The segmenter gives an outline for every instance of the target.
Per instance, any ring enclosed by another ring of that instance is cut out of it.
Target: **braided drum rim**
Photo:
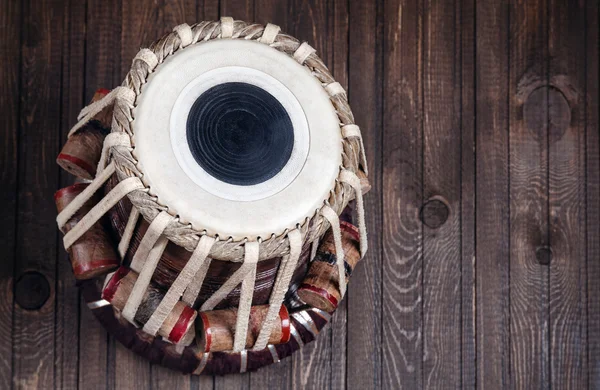
[[[113,111],[112,132],[125,132],[132,140],[132,147],[117,146],[112,150],[118,179],[122,181],[130,177],[142,179],[143,175],[133,154],[135,137],[132,126],[133,118],[132,112],[136,105],[137,98],[149,75],[170,56],[190,46],[217,39],[242,39],[260,42],[276,49],[297,60],[319,81],[328,94],[338,117],[341,131],[345,125],[354,125],[354,118],[348,102],[346,93],[335,80],[321,59],[311,50],[307,52],[307,56],[300,61],[294,55],[301,46],[312,48],[293,37],[282,33],[277,33],[271,43],[261,40],[267,26],[260,24],[251,24],[241,21],[232,21],[233,30],[224,32],[224,18],[220,21],[205,21],[182,28],[189,34],[182,39],[182,29],[180,25],[172,31],[150,45],[150,49],[143,49],[133,61],[132,66],[122,85],[135,93],[133,104],[116,104]],[[321,210],[326,204],[339,215],[355,196],[354,189],[348,184],[341,181],[338,176],[328,198],[323,200],[323,205],[315,210],[314,214],[295,226],[291,226],[283,232],[273,232],[270,237],[260,239],[259,261],[289,254],[288,231],[295,228],[300,230],[305,242],[315,242],[326,232],[330,225],[327,219],[321,215]],[[197,230],[190,224],[183,224],[167,205],[160,204],[158,198],[152,195],[149,187],[144,182],[144,188],[128,193],[128,198],[150,224],[163,210],[173,216],[163,233],[169,240],[191,252],[195,249],[202,235],[209,234],[204,230]],[[342,164],[339,171],[346,170],[356,174],[362,169],[366,172],[366,164],[363,159],[361,167],[361,155],[364,151],[360,137],[342,137]],[[238,262],[243,260],[245,239],[239,240],[218,235],[209,256],[215,259]],[[150,50],[158,62],[153,66],[140,55],[145,50]],[[334,85],[338,88],[327,88]]]

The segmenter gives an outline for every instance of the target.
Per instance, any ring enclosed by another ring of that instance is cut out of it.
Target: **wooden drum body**
[[[310,46],[280,32],[279,26],[250,24],[224,17],[219,21],[177,26],[173,31],[138,53],[123,84],[111,91],[99,91],[90,105],[83,109],[57,162],[83,182],[57,192],[58,224],[84,297],[102,324],[124,345],[152,361],[188,374],[225,374],[253,370],[282,359],[314,339],[329,320],[344,295],[351,273],[368,248],[362,194],[369,190],[366,161],[359,128],[355,125],[345,92]]]

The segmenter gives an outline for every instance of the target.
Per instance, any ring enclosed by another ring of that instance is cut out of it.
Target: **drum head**
[[[148,78],[142,88],[133,111],[133,153],[143,174],[142,179],[152,195],[183,223],[190,223],[194,229],[237,240],[278,235],[301,224],[321,207],[334,187],[341,163],[342,139],[338,117],[328,95],[321,84],[308,69],[283,52],[256,41],[221,39],[189,46],[166,58]]]

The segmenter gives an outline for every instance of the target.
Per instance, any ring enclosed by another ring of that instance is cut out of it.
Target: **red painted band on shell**
[[[83,280],[103,275],[117,268],[120,264],[120,258],[113,243],[113,239],[103,226],[103,221],[99,220],[87,229],[67,250],[72,267],[73,273],[77,280]],[[88,184],[84,183],[79,183],[59,190],[54,194],[54,198],[58,212],[62,212],[73,200],[88,188]],[[99,200],[99,194],[95,193],[81,206],[63,226],[62,230],[65,234],[75,227],[96,204]]]
[[[65,195],[76,194],[76,195],[82,192],[89,184],[85,183],[77,183],[70,186],[61,189],[55,192],[54,197],[55,202],[57,201]]]
[[[195,313],[195,311],[189,307],[187,305],[183,310],[178,319],[176,323],[169,334],[169,340],[174,343],[178,343],[188,330],[193,323],[191,320]]]
[[[100,95],[104,95],[104,96],[108,94],[109,92],[110,94],[110,90],[109,90],[105,88],[101,88],[97,89],[95,93]]]
[[[360,241],[360,234],[357,228],[357,227],[350,223],[345,221],[340,221],[340,226],[341,230],[347,233],[352,236],[352,238],[356,241]]]
[[[285,305],[281,305],[280,312],[279,310],[279,315],[281,319],[282,335],[280,341],[280,343],[287,343],[290,339],[291,335],[290,322],[289,313],[287,308]]]
[[[102,298],[110,302],[111,302],[118,288],[120,282],[130,271],[130,269],[122,265],[113,275],[107,284],[102,292]]]
[[[212,333],[209,320],[206,314],[202,312],[199,312],[205,332],[205,351],[210,351],[211,346],[212,344]]]
[[[308,290],[313,292],[321,296],[326,299],[332,304],[334,308],[337,308],[338,304],[338,300],[325,289],[314,286],[309,284],[304,283],[300,285],[299,290]]]
[[[105,268],[114,269],[115,265],[114,263],[114,259],[109,258],[105,259],[100,259],[83,263],[77,263],[73,265],[73,270],[74,274],[82,276],[89,272],[93,272],[95,274]]]
[[[78,166],[83,169],[90,174],[92,178],[94,177],[96,173],[96,169],[88,163],[85,161],[75,156],[64,153],[60,153],[57,158],[57,161],[61,160],[68,161]]]

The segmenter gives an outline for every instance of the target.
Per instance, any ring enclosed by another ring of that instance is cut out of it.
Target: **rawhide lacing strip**
[[[280,31],[280,27],[277,25],[273,25],[275,24],[268,23],[265,28],[261,37],[259,40],[260,42],[268,45],[272,44],[275,40]]]
[[[103,98],[102,99],[83,108],[78,116],[78,123],[69,131],[68,136],[69,137],[73,134],[100,112],[107,107],[113,105],[117,101],[121,104],[127,104],[132,109],[136,95],[134,91],[124,86],[121,86],[114,89]]]
[[[364,171],[368,176],[368,169],[366,157],[365,150],[362,137],[360,130],[358,126],[354,124],[350,124],[342,126],[342,136],[345,138],[355,137],[359,139],[360,145],[360,153],[361,163]]]
[[[207,235],[202,235],[200,239],[198,246],[194,251],[189,261],[188,259],[188,264],[193,261],[196,262],[201,263],[200,266],[194,266],[195,270],[195,274],[193,275],[191,280],[187,285],[182,300],[189,305],[193,306],[199,294],[201,287],[210,265],[211,259],[208,255],[212,247],[216,241],[216,239]],[[201,259],[203,255],[205,259]],[[190,272],[194,270],[190,268]]]
[[[245,243],[245,253],[244,266],[248,266],[249,270],[242,281],[235,331],[234,340],[234,352],[238,352],[245,349],[249,320],[252,303],[256,274],[256,265],[258,260],[259,248],[258,242],[253,241]]]
[[[121,182],[116,186],[97,204],[64,236],[63,241],[65,249],[67,249],[85,233],[104,215],[121,200],[124,196],[133,191],[143,189],[143,184],[139,178],[133,177]]]
[[[127,223],[118,245],[118,252],[122,262],[124,259],[133,235],[140,213],[138,209],[134,207],[132,207]]]
[[[134,324],[135,315],[150,282],[151,278],[169,240],[161,234],[165,227],[173,217],[165,212],[163,212],[152,221],[138,248],[130,266],[131,270],[140,273],[128,298],[122,313],[124,318]]]
[[[234,29],[234,22],[233,18],[229,17],[223,17],[220,19],[221,23],[221,38],[232,38]]]
[[[200,311],[206,311],[211,310],[227,296],[236,286],[240,284],[248,273],[254,268],[254,264],[247,264],[244,262],[227,280],[216,292],[201,305]]]
[[[327,91],[330,96],[334,96],[342,94],[346,94],[346,92],[339,82],[334,82],[325,86],[325,90]]]
[[[316,50],[310,46],[307,42],[303,42],[294,53],[293,57],[298,63],[303,64],[307,59],[310,55],[316,52]]]
[[[321,213],[330,223],[334,240],[336,254],[336,264],[338,269],[340,294],[343,298],[345,294],[346,290],[345,264],[344,266],[345,257],[342,244],[342,238],[339,217],[331,207],[327,206],[322,208]]]
[[[206,262],[208,254],[215,240],[211,237],[205,236],[201,236],[198,246],[163,298],[159,305],[144,326],[143,330],[151,335],[155,336],[163,324],[169,314],[173,309],[186,288],[197,274],[202,265]],[[201,275],[202,280],[205,275]]]
[[[107,168],[91,182],[84,191],[83,191],[57,215],[56,222],[61,232],[64,226],[73,216],[103,185],[112,175],[115,171],[115,164],[111,163]]]
[[[364,207],[362,191],[360,180],[356,174],[350,171],[346,170],[342,170],[339,177],[339,180],[344,183],[351,185],[354,191],[356,197],[356,201],[358,217],[358,224],[360,235],[360,244],[361,258],[364,256],[368,248],[368,244],[366,226]]]
[[[147,257],[163,233],[166,227],[171,221],[174,218],[168,213],[163,211],[151,222],[134,255],[130,265],[131,269],[138,273],[140,273],[145,264]]]
[[[180,44],[180,48],[184,48],[192,43],[193,39],[193,34],[191,29],[189,25],[187,24],[183,24],[176,26],[173,30],[178,36],[181,42]]]
[[[131,147],[130,139],[128,135],[124,133],[109,133],[105,138],[103,142],[103,146],[100,159],[98,163],[97,169],[96,176],[100,175],[106,167],[106,165],[109,161],[114,148],[117,146],[122,146],[127,148]]]
[[[290,245],[290,254],[283,258],[274,284],[269,303],[269,309],[254,346],[252,350],[260,350],[266,347],[281,306],[283,302],[285,295],[289,288],[289,285],[302,251],[302,236],[299,230],[295,229],[288,233],[288,237]]]
[[[138,52],[134,58],[133,62],[138,61],[143,61],[148,66],[149,70],[153,70],[158,64],[158,59],[155,53],[147,48],[143,48]]]
[[[132,111],[136,101],[135,97],[141,93],[141,88],[154,68],[153,58],[157,58],[158,66],[169,56],[184,49],[187,39],[182,27],[179,32],[173,31],[152,44],[149,49],[144,49],[138,56],[141,60],[133,61],[132,67],[121,87],[117,87],[118,92],[102,100],[102,106],[113,104],[113,114],[112,131],[133,136],[132,119]],[[269,46],[299,60],[323,86],[327,90],[341,125],[354,124],[354,119],[348,103],[346,93],[342,93],[326,66],[309,45],[301,43],[296,39],[279,31]],[[197,43],[228,37],[235,39],[270,41],[276,28],[257,24],[250,24],[225,18],[219,21],[205,21],[191,26],[192,40],[188,47]],[[191,252],[197,247],[199,238],[204,232],[174,219],[164,231],[169,240]],[[169,210],[147,191],[135,191],[129,194],[129,199],[147,221],[152,221],[160,212]],[[259,261],[289,255],[289,248],[285,231],[273,233],[270,237],[264,238],[260,243]],[[140,170],[130,148],[121,147],[113,153],[113,159],[117,160],[116,168],[119,181],[134,176],[142,178],[143,174]],[[209,256],[215,259],[240,262],[244,259],[244,241],[220,240],[214,244]],[[343,140],[342,162],[345,169],[356,172],[360,169],[361,164],[366,168],[359,140],[355,136]],[[306,241],[311,242],[324,234],[328,226],[318,209],[315,214],[302,223],[300,228]],[[354,197],[353,191],[344,191],[345,184],[338,180],[328,201],[334,211],[339,214]],[[88,106],[82,112],[93,112],[92,106]],[[149,55],[148,50],[152,52],[154,56]]]

